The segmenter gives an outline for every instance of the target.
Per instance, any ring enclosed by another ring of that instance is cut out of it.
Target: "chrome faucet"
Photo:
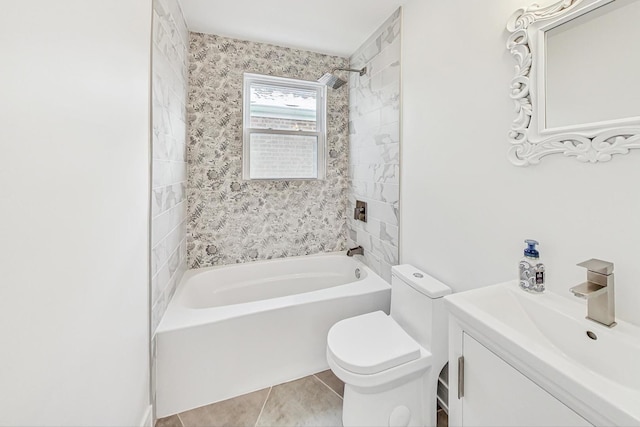
[[[587,281],[579,285],[573,287],[569,290],[576,296],[587,300],[587,314],[586,318],[610,327],[616,326],[615,311],[613,263],[597,259],[591,259],[576,265],[587,268]]]
[[[357,247],[349,249],[347,252],[347,256],[359,255],[363,255],[364,254],[364,250],[362,246],[357,246]]]

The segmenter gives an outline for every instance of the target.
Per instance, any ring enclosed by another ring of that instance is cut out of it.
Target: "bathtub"
[[[359,261],[342,253],[331,253],[319,255],[296,257],[192,270],[186,272],[157,330],[156,399],[157,416],[162,417],[223,400],[309,375],[327,369],[326,353],[326,338],[329,328],[341,319],[377,310],[389,311],[391,286]]]

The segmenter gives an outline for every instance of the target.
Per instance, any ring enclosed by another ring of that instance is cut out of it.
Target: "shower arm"
[[[332,75],[336,70],[352,72],[356,72],[359,73],[360,76],[362,76],[366,74],[367,69],[368,68],[364,67],[361,69],[341,68],[334,68],[331,72]]]

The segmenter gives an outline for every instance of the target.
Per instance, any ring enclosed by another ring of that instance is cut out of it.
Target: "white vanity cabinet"
[[[517,280],[446,295],[445,306],[449,314],[449,418],[451,426],[640,426],[640,370],[636,369],[640,356],[640,328],[620,320],[613,329],[584,318],[585,306],[562,296],[547,292],[535,294],[521,290]],[[463,360],[461,367],[464,375],[458,375],[458,360],[461,356]],[[459,379],[463,386],[463,395],[458,399]]]
[[[449,373],[449,426],[592,426],[587,421],[505,361],[472,336],[453,320],[450,324]]]

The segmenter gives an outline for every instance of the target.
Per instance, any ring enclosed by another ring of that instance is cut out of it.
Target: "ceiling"
[[[409,0],[225,0],[181,0],[189,31],[221,35],[229,37],[303,49],[337,56],[348,57],[356,51],[361,45],[397,8]]]

